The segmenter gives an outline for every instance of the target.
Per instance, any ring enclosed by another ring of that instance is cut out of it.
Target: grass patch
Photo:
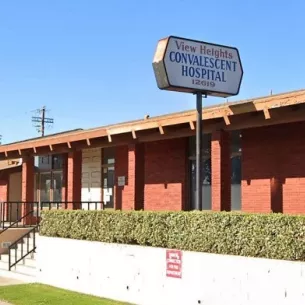
[[[99,298],[87,295],[77,293],[45,285],[37,284],[23,284],[25,285],[20,285],[4,286],[0,287],[0,300],[6,301],[11,303],[15,305],[46,305],[50,304],[55,305],[96,305],[127,305],[127,303],[123,303]]]

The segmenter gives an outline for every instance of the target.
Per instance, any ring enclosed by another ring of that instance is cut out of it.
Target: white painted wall
[[[101,201],[101,148],[95,148],[93,149],[84,149],[82,152],[82,186],[81,195],[82,201]],[[96,209],[95,204],[83,204],[82,208],[86,210],[89,209]],[[99,204],[97,208],[100,209],[103,207]]]
[[[183,251],[182,274],[182,279],[166,278],[166,249],[123,245],[43,237],[38,237],[37,262],[37,280],[42,283],[103,297],[115,299],[143,305],[190,305],[194,304],[219,305],[274,305],[305,305],[305,263],[218,255],[191,252]]]

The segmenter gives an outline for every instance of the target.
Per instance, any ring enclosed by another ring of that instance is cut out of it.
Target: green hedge
[[[279,214],[252,214],[217,212],[139,212],[133,211],[129,212],[113,211],[43,211],[40,234],[46,236],[116,243],[151,246],[211,253],[226,254],[279,259],[305,261],[305,216],[294,216]]]

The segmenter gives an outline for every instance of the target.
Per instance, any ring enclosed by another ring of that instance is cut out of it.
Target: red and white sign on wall
[[[177,278],[181,278],[182,276],[182,251],[178,250],[166,250],[166,276],[168,277]]]

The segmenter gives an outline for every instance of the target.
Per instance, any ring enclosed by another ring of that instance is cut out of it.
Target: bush
[[[169,212],[115,211],[81,211],[53,210],[42,212],[42,218],[40,234],[46,236],[115,243],[160,247],[201,252],[279,259],[305,261],[305,216],[295,216],[279,214],[253,214],[216,212]]]

